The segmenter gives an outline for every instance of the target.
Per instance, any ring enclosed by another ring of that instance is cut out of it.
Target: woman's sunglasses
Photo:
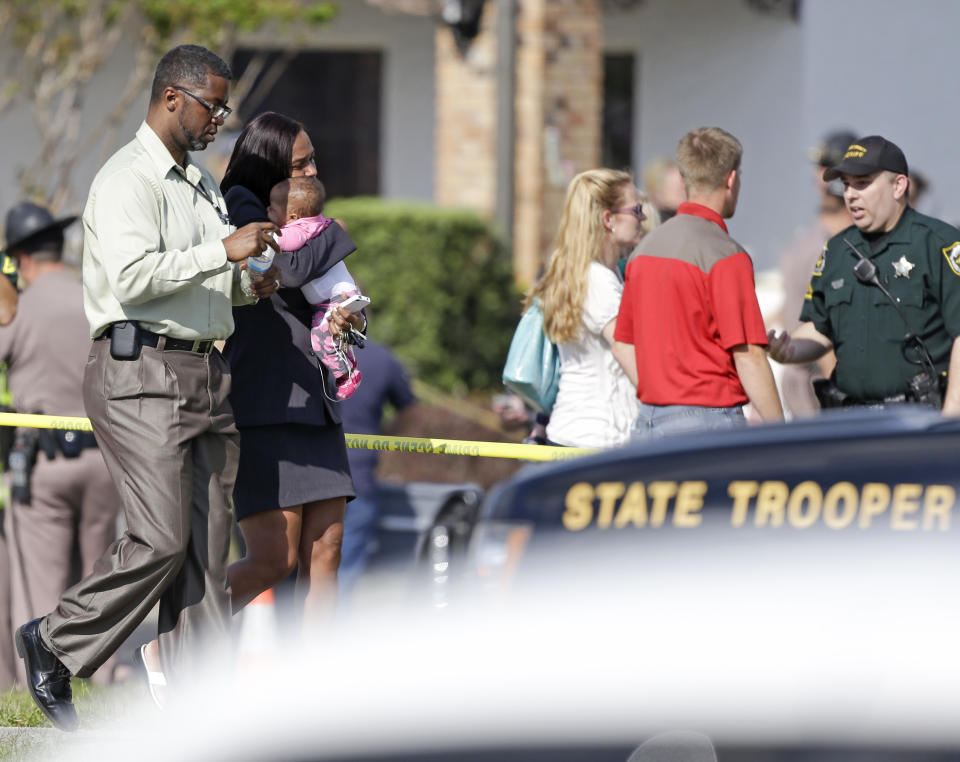
[[[632,213],[640,221],[647,219],[643,212],[643,204],[642,202],[632,206],[615,209],[613,213]]]

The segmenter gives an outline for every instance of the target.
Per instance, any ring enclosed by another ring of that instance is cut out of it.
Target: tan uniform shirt
[[[188,157],[186,169],[179,166],[154,131],[144,121],[133,140],[111,157],[94,178],[83,215],[84,235],[83,272],[84,305],[92,338],[100,335],[114,321],[135,320],[151,331],[183,339],[224,339],[233,332],[232,306],[255,302],[240,291],[241,271],[237,265],[228,261],[222,241],[234,228],[217,214],[227,209],[214,178]]]
[[[27,413],[37,412],[49,415],[85,416],[82,394],[82,377],[89,349],[88,328],[82,313],[82,290],[78,274],[66,268],[40,275],[19,297],[17,313],[13,321],[0,329],[0,358],[9,364],[8,381],[14,404],[19,411]]]

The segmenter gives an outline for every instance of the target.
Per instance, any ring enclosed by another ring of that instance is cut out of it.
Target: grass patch
[[[13,727],[51,727],[50,723],[38,708],[27,690],[12,690],[0,695],[0,726]]]
[[[0,760],[20,760],[32,752],[38,752],[43,742],[38,739],[36,734],[31,734],[27,729],[53,727],[37,706],[27,690],[13,690],[0,694],[0,726],[23,729],[19,732],[5,733],[0,740]]]
[[[0,762],[19,760],[31,753],[41,753],[46,745],[63,739],[31,733],[29,729],[53,727],[36,705],[27,690],[13,690],[0,695],[0,727],[19,728],[23,731],[5,732],[0,739]],[[138,680],[129,680],[106,686],[96,685],[87,680],[73,678],[71,683],[74,701],[83,726],[89,727],[117,723],[123,718],[131,703],[142,699],[145,689]]]
[[[73,699],[83,724],[99,724],[122,718],[125,707],[129,707],[129,702],[141,699],[144,690],[134,679],[105,686],[96,685],[87,680],[74,678],[71,683]],[[9,727],[38,728],[50,728],[51,724],[36,705],[28,690],[12,690],[0,695],[0,726]]]

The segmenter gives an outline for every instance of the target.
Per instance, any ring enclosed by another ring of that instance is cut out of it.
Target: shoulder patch
[[[942,252],[954,274],[960,277],[960,241],[951,244],[945,247],[943,247]]]
[[[813,293],[812,284],[808,284],[805,294],[804,299],[808,301],[813,299]]]
[[[824,244],[823,248],[815,264],[812,276],[817,277],[822,275],[825,265],[827,248],[827,244]]]

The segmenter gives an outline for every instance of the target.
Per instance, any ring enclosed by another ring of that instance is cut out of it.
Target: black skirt
[[[338,497],[354,498],[355,493],[348,463],[342,424],[319,426],[302,424],[281,424],[240,428],[241,442],[238,474],[234,490],[234,509],[237,520],[265,511],[291,507],[314,501]]]

